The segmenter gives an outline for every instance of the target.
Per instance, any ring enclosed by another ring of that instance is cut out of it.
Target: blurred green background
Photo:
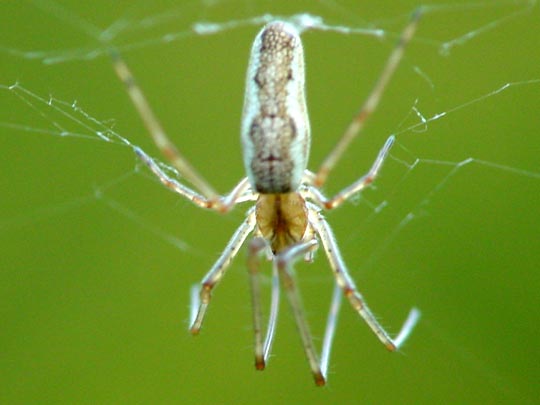
[[[244,216],[244,206],[225,216],[200,210],[161,187],[136,160],[129,148],[97,140],[94,131],[100,126],[69,107],[65,116],[34,99],[30,106],[5,87],[15,83],[48,101],[49,96],[72,103],[154,156],[158,155],[105,56],[46,65],[33,51],[66,52],[100,48],[99,41],[83,32],[112,26],[123,29],[112,42],[119,46],[171,138],[219,191],[226,192],[243,176],[238,134],[248,51],[259,26],[244,25],[209,36],[190,35],[190,26],[199,21],[227,22],[266,14],[283,15],[307,12],[324,17],[327,23],[349,27],[378,27],[387,31],[388,39],[314,31],[303,34],[307,63],[307,90],[313,137],[310,169],[316,169],[373,85],[398,35],[416,6],[415,2],[300,1],[194,1],[110,2],[3,1],[0,7],[0,29],[2,33],[0,171],[0,284],[1,310],[0,401],[4,403],[54,402],[229,403],[323,403],[327,402],[404,403],[535,403],[540,395],[539,303],[540,101],[539,6],[513,2],[449,2],[429,8],[375,116],[332,175],[326,190],[332,194],[365,173],[387,136],[397,133],[397,143],[378,183],[357,200],[328,215],[354,279],[383,324],[396,333],[413,304],[422,310],[423,318],[400,354],[388,354],[354,312],[344,304],[335,340],[327,388],[314,386],[287,303],[283,302],[273,354],[266,372],[256,372],[253,367],[251,313],[244,251],[240,253],[215,295],[200,337],[188,335],[189,288],[203,277]],[[332,288],[332,276],[321,252],[314,264],[296,266],[305,307],[316,336],[321,338]],[[444,117],[409,130],[419,119],[414,107],[426,118],[445,111]],[[447,56],[439,52],[442,43],[460,38]],[[508,83],[528,81],[490,96],[481,98]],[[159,39],[170,32],[184,33],[171,43]],[[72,136],[58,136],[63,128]]]

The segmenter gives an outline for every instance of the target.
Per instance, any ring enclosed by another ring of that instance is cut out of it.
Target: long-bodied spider
[[[329,174],[352,141],[360,132],[369,116],[373,113],[415,30],[420,13],[416,12],[403,31],[375,86],[341,138],[316,173],[307,170],[310,141],[310,130],[304,93],[304,62],[299,30],[294,25],[281,21],[270,22],[255,37],[250,56],[241,129],[244,163],[247,176],[227,195],[219,195],[176,148],[168,138],[126,64],[117,53],[112,54],[114,67],[157,147],[192,187],[170,177],[157,163],[138,147],[134,147],[136,153],[165,186],[201,207],[226,213],[237,204],[248,201],[257,202],[247,212],[247,217],[236,231],[216,262],[203,279],[199,292],[192,292],[192,313],[190,330],[194,335],[199,333],[214,289],[249,235],[255,234],[248,247],[247,263],[252,297],[256,369],[264,369],[268,360],[277,320],[280,285],[284,288],[300,334],[304,350],[317,386],[326,384],[329,358],[341,299],[343,294],[388,350],[396,351],[410,334],[421,314],[414,307],[396,338],[391,338],[373,315],[349,274],[330,226],[321,211],[334,209],[372,183],[380,170],[394,141],[393,135],[387,139],[369,172],[329,199],[320,191]],[[292,269],[295,261],[303,257],[310,262],[320,244],[323,248],[335,278],[335,286],[320,356],[315,349],[311,332],[304,313]],[[273,264],[271,304],[266,330],[264,334],[260,287],[260,258],[263,254],[268,257]]]

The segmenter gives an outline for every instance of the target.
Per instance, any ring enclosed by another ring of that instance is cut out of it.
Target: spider
[[[372,183],[380,170],[394,141],[393,135],[387,139],[369,171],[359,179],[330,198],[325,197],[321,189],[331,171],[351,142],[360,132],[369,116],[373,113],[386,86],[403,55],[405,47],[414,34],[420,14],[416,12],[402,33],[375,86],[337,144],[324,161],[317,174],[306,169],[310,145],[310,130],[304,93],[304,62],[299,30],[292,24],[282,21],[269,22],[257,35],[252,46],[247,74],[245,98],[241,129],[244,163],[247,175],[226,195],[220,196],[176,148],[168,138],[125,62],[116,52],[112,53],[114,68],[157,147],[192,187],[171,178],[155,161],[139,148],[134,146],[135,153],[166,187],[188,199],[200,207],[226,213],[239,203],[254,201],[255,205],[248,209],[246,218],[236,231],[218,259],[191,296],[192,308],[190,331],[195,335],[199,333],[214,290],[250,233],[255,237],[248,243],[247,264],[250,282],[253,313],[255,362],[256,369],[264,369],[268,360],[277,320],[280,286],[285,290],[315,382],[319,386],[326,384],[329,358],[342,296],[346,297],[352,307],[364,320],[388,350],[395,351],[406,340],[420,317],[419,309],[412,308],[399,334],[393,340],[375,318],[348,272],[332,231],[321,211],[336,208]],[[300,257],[311,262],[319,245],[323,248],[335,278],[335,285],[320,356],[316,351],[308,323],[304,314],[293,272],[293,265]],[[260,291],[260,258],[264,254],[272,263],[271,303],[267,326],[264,333]]]

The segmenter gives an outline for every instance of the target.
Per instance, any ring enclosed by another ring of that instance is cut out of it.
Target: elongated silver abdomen
[[[247,74],[245,97],[242,120],[241,132],[245,169],[249,180],[254,190],[264,194],[272,194],[293,192],[298,189],[303,173],[307,166],[310,144],[310,129],[304,93],[304,65],[303,48],[297,28],[287,23],[278,21],[267,24],[259,33],[252,46]]]

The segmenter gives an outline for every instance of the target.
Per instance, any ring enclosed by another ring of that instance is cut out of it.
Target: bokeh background
[[[34,99],[31,107],[5,87],[17,83],[47,101],[50,97],[72,103],[154,156],[158,155],[105,56],[67,62],[68,50],[99,49],[101,43],[83,32],[89,23],[101,30],[113,24],[124,29],[112,42],[119,46],[167,131],[192,163],[223,193],[243,175],[238,133],[248,51],[259,26],[244,25],[207,36],[190,34],[190,27],[197,21],[228,22],[270,13],[283,16],[307,11],[343,27],[380,27],[387,33],[387,39],[316,31],[303,34],[307,63],[307,90],[313,137],[310,169],[316,169],[375,82],[399,32],[418,3],[334,1],[212,1],[92,2],[46,1],[7,1],[0,4],[1,55],[0,265],[0,401],[4,403],[134,403],[346,403],[535,403],[540,395],[539,303],[540,101],[539,7],[532,2],[432,2],[375,116],[334,172],[326,189],[332,194],[366,172],[387,136],[397,133],[397,143],[378,183],[358,199],[327,215],[355,280],[376,314],[390,331],[397,332],[411,306],[419,306],[424,316],[400,354],[388,354],[349,306],[343,305],[331,362],[329,384],[323,389],[314,387],[291,314],[284,299],[272,357],[266,372],[256,372],[253,367],[251,313],[244,252],[240,253],[216,292],[201,335],[194,339],[187,331],[190,287],[202,278],[243,218],[243,206],[226,216],[202,211],[161,187],[138,163],[129,148],[97,140],[94,132],[99,126],[69,107],[65,117]],[[321,253],[314,264],[296,266],[304,303],[316,337],[321,338],[332,288],[332,276]],[[47,64],[34,51],[59,52],[61,63]],[[443,112],[447,116],[409,129],[421,120]],[[158,39],[169,32],[184,33],[171,42]],[[441,44],[455,40],[448,54],[441,53]],[[491,96],[506,83],[519,83]]]

